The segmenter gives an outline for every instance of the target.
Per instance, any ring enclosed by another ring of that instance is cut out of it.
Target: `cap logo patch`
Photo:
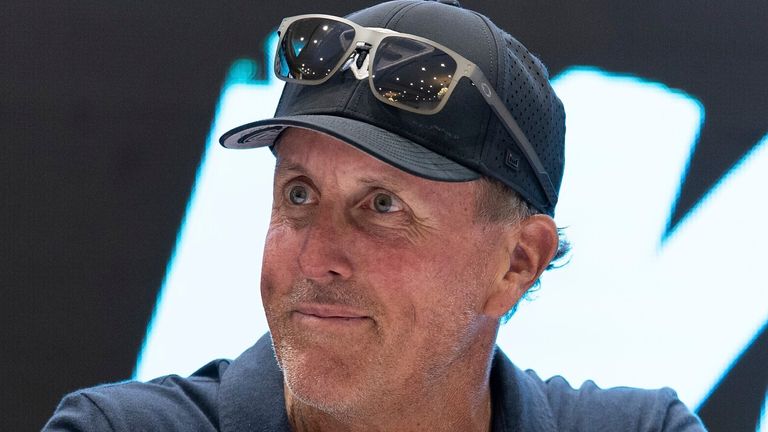
[[[519,170],[519,161],[520,161],[519,157],[515,156],[510,150],[507,150],[506,154],[505,163],[507,166],[515,170],[515,171]]]

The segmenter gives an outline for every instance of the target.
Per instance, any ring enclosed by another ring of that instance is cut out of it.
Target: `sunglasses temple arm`
[[[473,67],[469,73],[469,77],[477,89],[483,96],[485,100],[497,116],[502,122],[511,136],[516,142],[531,166],[545,194],[548,201],[553,208],[557,201],[557,193],[547,172],[529,141],[507,108],[501,100],[482,72],[477,67]]]

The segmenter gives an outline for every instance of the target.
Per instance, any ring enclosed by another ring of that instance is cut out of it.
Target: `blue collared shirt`
[[[126,382],[99,386],[75,392],[65,397],[43,431],[242,431],[291,432],[285,406],[282,374],[275,360],[270,338],[267,334],[235,360],[215,360],[187,378],[171,375],[145,382]],[[671,389],[645,390],[630,388],[601,389],[589,380],[576,390],[559,376],[543,381],[532,371],[523,371],[514,366],[498,348],[494,356],[491,373],[491,387],[493,432],[513,431],[522,432],[589,431],[644,431],[689,432],[705,430],[698,418],[688,410]]]

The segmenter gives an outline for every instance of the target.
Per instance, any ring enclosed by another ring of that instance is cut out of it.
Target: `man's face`
[[[456,183],[436,182],[412,176],[327,135],[300,129],[286,130],[278,145],[272,216],[265,246],[261,293],[276,352],[292,397],[321,409],[342,411],[377,406],[408,396],[422,397],[428,389],[455,379],[465,363],[477,360],[479,353],[488,358],[498,321],[482,313],[490,289],[506,270],[498,228],[475,220],[475,182]]]

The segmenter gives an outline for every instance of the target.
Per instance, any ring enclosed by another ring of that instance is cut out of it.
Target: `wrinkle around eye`
[[[357,222],[361,227],[374,236],[383,240],[397,238],[404,240],[412,244],[417,244],[431,233],[435,232],[436,228],[429,217],[420,217],[400,198],[395,194],[384,189],[377,188],[365,195],[365,198],[355,207],[359,210]],[[379,212],[375,209],[374,201],[379,194],[386,194],[392,198],[394,211],[384,212]]]
[[[369,213],[373,215],[361,224],[364,230],[373,236],[383,241],[405,241],[413,245],[417,245],[431,235],[435,234],[438,230],[429,223],[428,220],[420,218],[412,214],[407,214],[402,211],[391,213],[378,214],[374,212],[365,210]]]

